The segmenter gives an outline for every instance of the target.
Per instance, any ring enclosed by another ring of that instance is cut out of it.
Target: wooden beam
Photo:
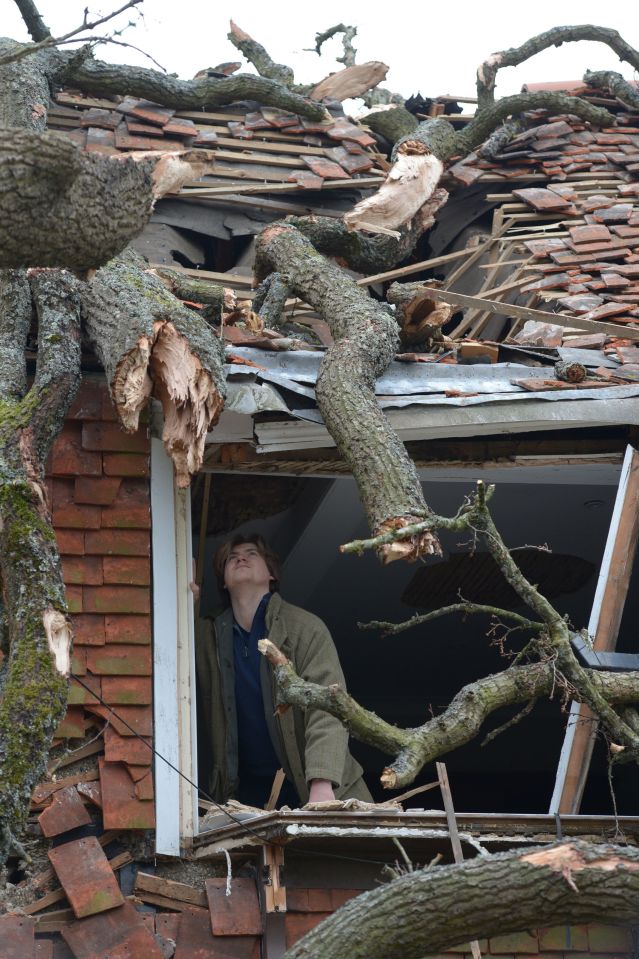
[[[451,291],[438,289],[437,294],[439,299],[464,307],[480,308],[493,313],[503,313],[513,317],[582,330],[590,332],[603,332],[610,335],[639,341],[639,329],[635,329],[629,326],[585,319],[584,317],[553,313],[496,301],[477,296],[471,296]]]
[[[615,649],[639,538],[639,453],[628,445],[623,464],[618,491],[595,594],[588,630],[595,651],[611,651]],[[550,814],[578,814],[590,765],[598,722],[587,706],[572,702],[550,808]]]

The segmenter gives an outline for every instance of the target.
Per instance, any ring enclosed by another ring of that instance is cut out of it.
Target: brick
[[[111,645],[107,643],[104,647],[98,646],[87,647],[87,667],[89,671],[97,675],[124,676],[150,676],[152,670],[151,651],[149,646],[129,645]]]
[[[51,503],[54,510],[59,507],[72,504],[74,500],[74,480],[68,479],[53,478],[48,481],[48,487]]]
[[[65,475],[76,476],[80,475],[91,476],[100,476],[102,472],[102,453],[83,450],[81,446],[81,437],[79,432],[70,434],[62,432],[55,441],[48,461],[47,472],[54,476]]]
[[[39,815],[38,819],[43,835],[47,838],[55,837],[73,829],[91,823],[91,818],[85,807],[81,798],[74,785],[59,790],[55,793],[49,806]]]
[[[539,951],[542,952],[554,950],[566,952],[571,951],[588,951],[588,930],[586,925],[568,926],[559,926],[542,928],[538,929],[539,945]]]
[[[149,616],[106,615],[105,620],[106,642],[114,644],[125,644],[146,645],[151,643],[151,624]]]
[[[67,504],[53,509],[53,523],[55,527],[92,530],[99,530],[101,523],[101,508],[96,506],[77,505],[73,504]]]
[[[101,717],[109,722],[118,734],[125,737],[146,736],[151,736],[153,731],[153,712],[150,706],[131,706],[121,705],[112,710],[104,706],[86,705],[86,711]]]
[[[149,457],[145,455],[132,453],[128,454],[122,453],[105,453],[103,457],[103,464],[104,472],[107,476],[134,477],[148,477],[150,472]]]
[[[151,517],[149,503],[137,505],[123,506],[115,505],[102,510],[101,524],[103,528],[132,528],[149,529],[151,525]]]
[[[53,736],[57,739],[69,739],[84,738],[86,731],[87,723],[83,707],[79,706],[70,706],[67,710],[66,716],[59,724]]]
[[[308,888],[293,888],[287,887],[286,895],[287,901],[287,910],[290,912],[309,912],[308,895]]]
[[[78,420],[89,419],[100,420],[102,417],[102,406],[104,394],[106,390],[105,384],[94,380],[83,381],[73,402],[67,414],[67,419]]]
[[[232,883],[230,896],[226,896],[226,878],[213,878],[205,880],[205,886],[211,918],[211,928],[213,936],[262,935],[263,925],[255,880],[248,878],[235,878]]]
[[[72,678],[69,686],[68,701],[69,705],[75,705],[94,704],[99,701],[94,694],[101,695],[101,681],[99,677],[88,674],[82,677],[82,681],[83,685]],[[86,689],[87,685],[90,689]]]
[[[82,425],[82,450],[131,453],[147,453],[149,449],[149,440],[147,430],[142,428],[135,433],[127,433],[116,423],[89,422]]]
[[[135,785],[123,763],[114,763],[99,759],[99,765],[103,807],[103,823],[105,829],[153,829],[155,824],[154,809],[154,802],[138,800],[135,794]]]
[[[152,683],[150,677],[142,676],[104,676],[102,680],[102,698],[110,705],[149,705],[152,701]]]
[[[587,929],[590,952],[609,952],[618,951],[631,953],[633,948],[632,935],[631,929],[626,926],[602,924],[590,924]]]
[[[76,584],[101,585],[103,581],[102,561],[100,557],[94,556],[71,557],[67,556],[62,558],[62,565],[63,577],[65,584]]]
[[[69,613],[74,614],[81,613],[83,610],[83,605],[82,586],[65,586],[66,601]]]
[[[150,560],[143,557],[104,557],[102,561],[103,573],[103,580],[105,584],[125,584],[134,586],[150,586]]]
[[[85,550],[86,554],[148,556],[150,552],[150,538],[148,532],[140,530],[101,530],[97,531],[88,531],[85,535]]]
[[[356,897],[364,891],[360,889],[331,889],[331,898],[333,910],[337,910],[348,901]]]
[[[333,909],[331,893],[331,889],[320,889],[308,888],[309,912],[327,912]]]
[[[108,613],[145,614],[150,612],[150,592],[148,588],[122,585],[106,585],[98,587],[87,586],[83,592],[83,611],[90,613]]]
[[[317,925],[330,915],[330,913],[287,913],[285,916],[285,923],[286,945],[287,949],[291,948],[296,942],[313,929]]]
[[[85,547],[84,544],[84,531],[74,530],[62,530],[56,529],[55,532],[58,548],[61,555],[83,555]]]
[[[151,739],[146,739],[142,741],[135,737],[119,735],[112,726],[108,726],[104,731],[105,759],[109,762],[124,762],[132,765],[149,766],[152,760]]]
[[[105,617],[100,615],[90,614],[75,615],[72,619],[72,625],[74,632],[74,642],[79,645],[85,646],[90,645],[96,645],[100,646],[105,644]]]
[[[121,478],[104,476],[99,478],[87,477],[77,477],[74,483],[73,500],[79,504],[87,504],[105,506],[111,505],[117,497],[121,483]]]
[[[96,957],[110,957],[110,959],[163,959],[162,949],[144,920],[131,903],[127,902],[120,906],[67,925],[62,930],[63,937],[72,950],[75,959],[96,959]]]
[[[71,662],[71,673],[77,676],[82,676],[86,675],[86,649],[83,647],[73,648]]]
[[[538,951],[538,939],[536,933],[525,931],[509,934],[489,939],[489,952],[493,955],[514,954],[521,953],[536,954]]]

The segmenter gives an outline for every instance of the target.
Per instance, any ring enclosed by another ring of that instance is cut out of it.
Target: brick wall
[[[632,931],[627,927],[598,924],[570,926],[562,926],[546,928],[481,940],[479,944],[483,956],[498,959],[514,959],[518,957],[546,959],[634,959]],[[287,949],[345,902],[360,894],[360,890],[336,889],[310,889],[296,888],[287,890],[287,912],[285,917],[286,943]],[[467,943],[441,954],[423,959],[473,959]]]
[[[93,726],[104,730],[105,759],[100,759],[100,779],[105,829],[148,828],[154,826],[151,750],[131,733],[131,728],[151,743],[152,725],[152,659],[151,640],[149,434],[145,426],[134,435],[125,434],[118,425],[103,377],[86,378],[51,454],[47,472],[55,528],[75,635],[73,671],[91,691],[72,679],[67,716],[58,729],[57,737],[72,746],[74,739],[84,738]],[[92,693],[97,693],[118,715],[113,715]]]

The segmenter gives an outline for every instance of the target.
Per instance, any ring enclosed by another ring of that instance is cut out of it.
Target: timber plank
[[[207,907],[207,897],[205,892],[185,883],[175,881],[142,872],[138,872],[134,889],[135,893],[148,892],[194,905],[205,908]]]

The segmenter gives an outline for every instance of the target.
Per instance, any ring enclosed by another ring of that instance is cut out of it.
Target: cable
[[[276,848],[287,849],[288,853],[294,852],[284,843],[265,839],[261,836],[244,821],[235,816],[199,786],[161,754],[122,717],[117,712],[112,706],[107,703],[76,674],[70,673],[71,677],[85,689],[138,739],[145,744],[152,754],[160,759],[208,801],[218,808],[221,812],[241,828],[243,832],[252,836],[265,846],[275,846]],[[359,863],[369,863],[379,865],[387,865],[387,861],[351,857],[311,850],[295,851],[298,855],[305,855],[342,860]]]

